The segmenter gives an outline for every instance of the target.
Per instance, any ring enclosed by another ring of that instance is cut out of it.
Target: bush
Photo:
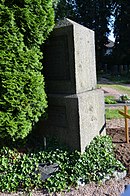
[[[8,0],[6,1],[2,0],[2,3],[0,4],[1,18],[1,33],[2,37],[1,42],[1,55],[0,80],[0,138],[10,138],[14,140],[21,138],[25,138],[32,129],[32,126],[38,121],[40,116],[44,114],[47,106],[46,95],[44,89],[44,79],[41,73],[42,65],[40,61],[42,57],[42,53],[40,51],[40,44],[42,44],[53,27],[54,23],[54,13],[52,8],[52,4],[51,0],[47,0],[42,2],[41,0],[28,0],[22,1]]]
[[[45,40],[52,29],[54,25],[54,12],[52,7],[53,5],[53,0],[26,0],[22,1],[12,0],[2,0],[2,5],[12,12],[13,12],[13,16],[15,20],[15,24],[14,25],[18,27],[19,30],[22,34],[24,38],[24,42],[28,47],[37,46],[41,45]]]
[[[44,188],[51,192],[61,191],[66,189],[67,191],[71,187],[77,185],[80,180],[86,183],[93,181],[98,182],[104,179],[105,175],[112,175],[114,171],[121,171],[125,170],[125,169],[120,162],[116,160],[114,155],[112,141],[110,137],[106,136],[99,136],[94,138],[84,153],[82,154],[76,151],[75,152],[71,152],[61,149],[48,150],[46,151],[41,149],[37,151],[25,153],[14,150],[4,147],[0,151],[0,166],[1,164],[0,173],[0,191],[4,192],[5,191],[9,192],[16,191],[20,189],[27,191],[29,191],[34,188]],[[60,169],[44,182],[40,180],[40,175],[36,174],[38,170],[38,163],[58,163]]]
[[[108,104],[116,104],[117,102],[114,97],[115,96],[106,96],[105,99],[105,103]]]

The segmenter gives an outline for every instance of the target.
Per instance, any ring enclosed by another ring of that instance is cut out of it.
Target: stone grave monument
[[[104,95],[101,89],[97,89],[96,76],[95,53],[94,32],[91,30],[68,19],[63,20],[65,21],[60,21],[53,31],[46,43],[43,50],[44,54],[44,60],[43,58],[45,80],[47,89],[46,89],[48,97],[48,119],[40,122],[39,127],[40,130],[44,135],[55,136],[59,141],[68,146],[73,150],[76,149],[82,152],[86,149],[85,148],[91,141],[94,137],[100,134],[105,134],[104,99]]]

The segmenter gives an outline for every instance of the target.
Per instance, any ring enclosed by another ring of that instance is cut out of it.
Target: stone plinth
[[[104,96],[103,91],[99,90],[95,90],[86,92],[80,94],[68,95],[49,95],[48,120],[41,122],[39,127],[38,130],[43,131],[46,136],[50,135],[56,137],[62,143],[69,146],[72,150],[76,149],[82,152],[85,150],[86,145],[88,145],[95,136],[101,134],[105,134],[105,126],[104,105],[103,98]]]

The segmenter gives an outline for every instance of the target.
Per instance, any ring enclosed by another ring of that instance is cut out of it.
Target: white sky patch
[[[110,18],[110,22],[108,26],[109,27],[111,31],[109,37],[108,35],[108,39],[109,39],[114,42],[115,42],[114,34],[113,33],[113,29],[114,31],[113,27],[115,20],[115,19],[112,15]]]
[[[108,39],[109,39],[114,42],[115,42],[115,40],[113,32],[112,31],[108,37]]]

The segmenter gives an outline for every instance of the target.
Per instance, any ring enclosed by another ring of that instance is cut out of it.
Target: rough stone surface
[[[104,96],[102,90],[96,89],[97,84],[96,81],[95,49],[94,38],[94,32],[89,29],[78,24],[68,19],[65,19],[56,26],[45,46],[44,61],[46,65],[45,74],[48,97],[48,120],[41,123],[38,129],[46,135],[57,136],[55,137],[68,146],[73,150],[74,149],[80,150],[82,153],[85,149],[86,145],[88,145],[93,138],[103,132],[105,128],[105,120],[104,115],[105,111],[104,104]]]
[[[96,77],[95,54],[94,33],[93,31],[74,22],[66,18],[65,22],[61,22],[62,26],[60,25],[55,28],[49,39],[45,45],[44,63],[46,64],[45,69],[45,74],[47,82],[47,87],[48,93],[78,93],[97,88],[96,87]],[[68,26],[63,26],[64,23]]]
[[[91,30],[78,24],[74,23],[72,23],[73,25],[74,39],[74,43],[75,61],[75,65],[76,83],[76,92],[78,93],[83,92],[87,90],[91,90],[96,88],[96,74],[95,55],[95,49],[94,36],[94,32]]]
[[[57,138],[62,142],[67,145],[73,150],[76,149],[81,151],[82,153],[85,149],[85,148],[91,141],[95,136],[100,134],[105,134],[105,124],[104,109],[103,92],[99,89],[91,91],[87,91],[83,93],[70,95],[60,95],[52,94],[54,95],[49,95],[49,101],[48,120],[41,122],[39,127],[38,130],[42,132],[44,126],[44,134],[48,136],[49,135],[55,136]]]
[[[104,107],[104,95],[102,91],[98,89],[96,90],[88,91],[84,93],[82,93],[78,95],[79,99],[79,121],[80,133],[81,149],[82,153],[85,149],[86,145],[88,145],[94,137],[100,134],[104,135],[105,133],[105,126]]]

